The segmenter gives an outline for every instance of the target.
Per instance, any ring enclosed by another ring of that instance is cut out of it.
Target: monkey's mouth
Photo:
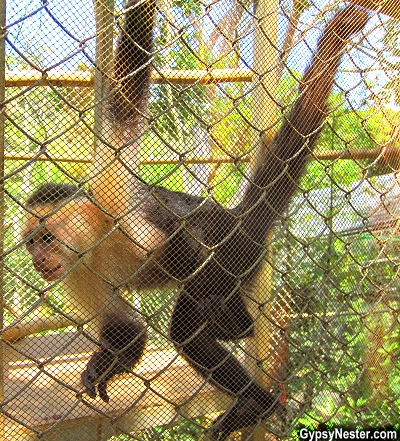
[[[57,279],[63,274],[64,270],[62,265],[59,265],[53,268],[42,268],[40,272],[43,279],[47,281],[53,281]]]

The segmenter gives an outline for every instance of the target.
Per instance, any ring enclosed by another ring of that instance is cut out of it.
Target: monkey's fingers
[[[115,357],[108,351],[101,351],[94,353],[94,354],[87,364],[85,371],[81,374],[81,379],[88,395],[92,398],[96,398],[98,392],[101,399],[105,402],[109,402],[109,397],[107,393],[107,380],[111,378],[111,377],[105,374],[112,364]]]
[[[107,381],[105,380],[103,380],[99,382],[97,388],[98,386],[98,392],[100,397],[104,402],[108,403],[109,401],[109,397],[107,393]]]
[[[90,375],[86,369],[81,376],[82,382],[86,390],[86,393],[92,398],[96,398],[97,394],[96,391],[95,378]],[[109,397],[107,393],[107,381],[102,379],[97,385],[97,391],[100,397],[104,402],[109,403]]]
[[[94,384],[94,378],[90,376],[90,375],[87,368],[81,375],[81,380],[86,390],[86,393],[92,398],[96,398],[96,388]]]

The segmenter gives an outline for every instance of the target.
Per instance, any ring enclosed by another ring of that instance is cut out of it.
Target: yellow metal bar
[[[309,157],[310,160],[328,161],[343,160],[353,160],[355,161],[369,159],[376,160],[379,156],[390,157],[400,157],[400,148],[396,145],[389,147],[365,149],[329,150],[316,153]],[[214,164],[233,163],[238,162],[242,163],[251,162],[251,158],[248,154],[237,159],[228,156],[188,158],[183,161],[179,159],[145,159],[140,162],[144,165],[175,165],[183,162],[186,164]],[[25,153],[9,152],[4,155],[4,160],[17,161],[27,161],[35,158],[39,161],[77,163],[91,163],[93,158],[90,156],[71,155],[67,157],[62,155],[52,154],[38,156],[32,153]]]
[[[277,0],[260,0],[256,2],[255,13],[254,52],[254,75],[253,82],[257,83],[253,95],[253,123],[256,129],[254,138],[255,146],[251,154],[251,167],[253,174],[266,155],[267,146],[272,142],[275,131],[275,125],[277,117],[277,108],[275,99],[278,82],[278,55],[277,51],[278,27],[278,14],[279,4]],[[267,377],[258,371],[262,361],[266,360],[271,351],[270,343],[271,339],[270,333],[277,332],[271,326],[265,314],[259,315],[259,305],[263,304],[271,298],[272,288],[272,266],[266,261],[259,275],[254,292],[257,302],[248,302],[249,309],[257,319],[255,325],[255,340],[249,339],[246,345],[253,354],[258,363],[252,367],[253,372],[258,375],[257,381],[268,389],[270,385]],[[260,424],[255,430],[251,441],[265,441],[265,424]],[[268,262],[271,257],[271,246],[267,244],[268,250]],[[263,362],[263,368],[266,372],[268,368]]]
[[[211,84],[229,82],[250,82],[254,79],[251,69],[241,68],[233,68],[231,69],[195,70],[160,69],[157,71],[153,71],[151,75],[151,82],[157,84]],[[48,86],[50,85],[64,87],[94,87],[94,74],[90,71],[73,71],[58,69],[53,69],[48,72],[43,72],[35,70],[10,70],[6,71],[6,87],[22,87],[35,85],[40,86]]]
[[[4,326],[4,263],[3,259],[4,243],[4,235],[6,230],[4,222],[5,209],[4,190],[4,181],[5,143],[4,134],[5,124],[4,113],[0,111],[0,231],[1,229],[0,238],[1,259],[0,262],[0,294],[1,298],[0,309],[0,326],[2,330]],[[6,25],[6,0],[0,0],[0,87],[0,101],[2,104],[5,100],[5,47]],[[0,402],[4,402],[4,363],[5,361],[3,351],[4,347],[1,343],[0,348]],[[4,416],[1,412],[0,417],[0,439],[5,439],[13,434],[5,434],[5,425]]]

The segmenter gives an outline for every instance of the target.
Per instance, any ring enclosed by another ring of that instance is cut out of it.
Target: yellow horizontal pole
[[[166,84],[192,84],[196,83],[204,85],[205,84],[211,84],[227,82],[251,82],[253,79],[253,74],[250,69],[242,68],[233,68],[229,69],[196,70],[184,70],[162,69],[158,72],[152,71],[151,80],[153,83]]]
[[[203,157],[187,159],[183,161],[178,159],[154,159],[142,160],[141,164],[147,165],[150,164],[175,165],[182,162],[186,164],[210,164],[242,162],[249,162],[249,158],[247,155],[235,160],[230,157]],[[91,156],[72,156],[67,157],[59,155],[55,155],[51,154],[38,156],[37,158],[35,154],[15,153],[10,153],[5,154],[5,159],[13,161],[25,161],[34,159],[37,161],[58,162],[81,163],[91,163],[93,159]]]
[[[6,71],[6,87],[41,86],[50,86],[48,85],[63,87],[94,87],[94,77],[92,71],[73,71],[57,69],[53,69],[48,72],[43,72],[35,70],[10,70]],[[251,82],[253,77],[251,69],[242,68],[235,68],[231,69],[191,70],[161,69],[157,71],[153,71],[151,75],[151,82],[157,84],[210,84],[226,82]]]
[[[80,163],[91,163],[93,159],[91,156],[86,156],[80,155],[82,156],[71,155],[67,157],[60,155],[55,154],[43,155],[37,156],[37,154],[31,153],[22,153],[10,152],[5,154],[5,160],[16,161],[27,161],[35,159],[37,161],[57,162]]]
[[[400,148],[396,146],[380,148],[380,147],[369,149],[360,149],[334,150],[316,153],[313,154],[312,157],[318,160],[336,160],[340,159],[345,160],[354,160],[377,159],[380,155],[384,155],[386,157],[400,156]]]
[[[71,71],[54,69],[48,72],[42,72],[35,70],[7,70],[5,79],[6,87],[17,87],[37,85],[38,86],[50,86],[48,85],[67,87],[94,87],[94,79],[92,73],[89,71]]]
[[[400,156],[400,147],[387,147],[383,148],[363,149],[333,150],[315,153],[308,159],[325,160],[354,160],[377,159],[382,153],[385,157],[394,156]],[[233,163],[237,162],[244,163],[250,162],[249,154],[237,159],[227,156],[188,158],[183,161],[179,159],[146,159],[140,162],[144,165],[175,165],[180,163],[191,164],[206,164]],[[5,159],[12,161],[25,161],[35,159],[39,161],[77,163],[91,163],[93,158],[90,156],[66,156],[51,154],[38,156],[31,154],[9,152],[5,154]]]

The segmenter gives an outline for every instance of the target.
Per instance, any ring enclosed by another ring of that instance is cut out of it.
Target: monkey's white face
[[[55,204],[41,205],[33,208],[33,213],[27,219],[23,235],[27,239],[26,247],[31,256],[33,264],[37,272],[47,281],[55,281],[61,277],[74,266],[79,259],[80,254],[85,255],[85,251],[96,241],[99,234],[96,230],[101,222],[98,218],[98,209],[85,201],[76,200],[58,208]]]
[[[27,251],[30,253],[35,270],[41,275],[44,280],[49,281],[54,281],[61,277],[71,265],[71,263],[67,264],[63,247],[66,251],[66,247],[61,245],[55,236],[49,231],[44,229],[28,240],[26,244]]]

